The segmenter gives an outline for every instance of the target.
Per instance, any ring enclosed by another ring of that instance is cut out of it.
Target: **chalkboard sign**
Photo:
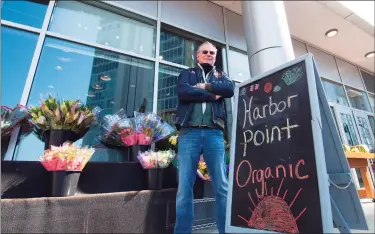
[[[226,226],[229,233],[247,233],[257,230],[286,233],[315,233],[332,232],[332,217],[330,209],[326,211],[330,204],[328,185],[328,178],[325,163],[321,131],[319,124],[320,112],[314,74],[309,74],[312,69],[307,70],[306,61],[302,59],[298,59],[248,82],[244,82],[236,86],[234,120],[232,131],[231,158]]]

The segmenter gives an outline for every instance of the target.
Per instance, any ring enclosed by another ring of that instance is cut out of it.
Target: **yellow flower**
[[[176,145],[177,144],[178,136],[171,136],[169,139],[169,143],[173,145]]]

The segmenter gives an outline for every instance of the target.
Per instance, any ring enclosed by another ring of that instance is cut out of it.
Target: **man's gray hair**
[[[214,47],[216,51],[217,51],[217,50],[216,46],[208,41],[206,41],[202,43],[198,46],[198,48],[197,52],[199,52],[201,47],[204,45],[210,45]]]

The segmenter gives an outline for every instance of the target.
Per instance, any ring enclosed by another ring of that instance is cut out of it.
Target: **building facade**
[[[218,47],[217,67],[227,72],[234,81],[240,82],[251,78],[242,18],[241,14],[211,1],[53,1],[46,0],[34,1],[16,1],[6,0],[1,2],[1,35],[2,39],[1,82],[1,104],[12,107],[19,103],[28,106],[38,105],[40,98],[49,94],[66,99],[78,99],[90,106],[98,106],[108,113],[114,113],[122,107],[129,117],[146,101],[148,110],[159,114],[169,122],[173,122],[177,99],[175,88],[177,77],[181,70],[195,65],[195,54],[198,44],[208,39]],[[351,145],[365,144],[374,152],[375,117],[375,89],[374,66],[369,66],[354,62],[328,51],[324,51],[312,42],[306,42],[291,28],[293,50],[296,57],[308,52],[313,54],[317,62],[324,88],[343,143]],[[35,136],[29,135],[18,144],[16,135],[12,137],[5,160],[36,161],[43,152],[44,146]],[[105,150],[100,150],[92,157],[91,161],[121,161],[122,157]],[[96,137],[99,129],[93,129],[81,140],[83,145],[97,145]],[[289,21],[289,11],[298,6],[288,1],[286,10]],[[289,23],[290,27],[294,26],[294,21]]]

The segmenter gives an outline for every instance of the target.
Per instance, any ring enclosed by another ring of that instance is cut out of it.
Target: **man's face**
[[[199,49],[197,53],[197,57],[198,63],[202,64],[203,63],[207,63],[213,66],[215,64],[217,51],[216,48],[209,44],[203,44]]]

